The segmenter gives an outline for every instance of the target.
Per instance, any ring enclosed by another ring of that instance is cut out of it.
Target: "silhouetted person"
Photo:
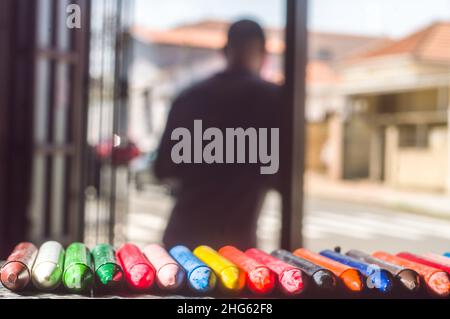
[[[273,186],[274,175],[261,175],[260,170],[261,165],[245,164],[174,164],[171,158],[172,147],[178,142],[170,139],[175,128],[187,128],[193,134],[194,120],[203,120],[203,131],[210,127],[218,128],[225,134],[226,128],[275,128],[279,128],[278,120],[280,111],[280,88],[262,79],[259,75],[265,60],[266,51],[264,30],[256,23],[249,20],[243,20],[231,25],[228,34],[228,42],[224,50],[227,66],[224,71],[208,79],[189,88],[180,94],[173,104],[161,143],[155,166],[155,173],[158,179],[171,179],[177,182],[176,202],[164,238],[164,243],[169,247],[180,244],[193,248],[200,244],[206,244],[216,248],[229,244],[235,245],[243,249],[255,246],[257,222],[262,203],[268,189]]]

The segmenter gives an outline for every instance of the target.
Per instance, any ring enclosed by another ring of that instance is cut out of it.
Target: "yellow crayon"
[[[197,257],[212,269],[220,280],[222,288],[227,292],[237,293],[243,290],[245,286],[245,272],[240,271],[238,267],[234,264],[219,254],[218,252],[207,246],[200,246],[195,249],[193,253]]]

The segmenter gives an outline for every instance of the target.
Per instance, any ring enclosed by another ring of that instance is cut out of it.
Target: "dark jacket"
[[[155,166],[155,173],[158,178],[176,180],[179,184],[176,201],[164,238],[164,243],[169,247],[180,243],[194,249],[197,245],[204,244],[217,248],[226,245],[235,245],[243,249],[255,246],[257,221],[262,202],[268,189],[274,186],[276,176],[260,174],[261,164],[174,164],[171,158],[172,147],[178,142],[170,140],[173,130],[177,128],[188,128],[193,136],[194,120],[203,120],[203,130],[212,127],[221,129],[224,135],[226,128],[280,128],[279,117],[281,110],[280,88],[248,72],[235,70],[220,73],[184,91],[174,102],[168,118],[166,129],[162,138]]]

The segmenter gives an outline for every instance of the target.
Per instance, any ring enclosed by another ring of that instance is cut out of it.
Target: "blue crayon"
[[[381,269],[378,265],[366,263],[357,259],[329,250],[325,250],[321,252],[320,251],[320,255],[331,259],[340,263],[356,269],[360,271],[367,279],[366,284],[368,288],[372,289],[374,288],[384,294],[391,292],[393,287],[393,277],[387,270]]]
[[[187,274],[188,282],[189,287],[195,292],[204,293],[211,291],[215,288],[217,279],[213,271],[204,263],[193,254],[187,247],[181,246],[177,246],[170,249],[169,253],[183,268]]]
[[[450,252],[448,253],[444,253],[444,256],[450,258]]]

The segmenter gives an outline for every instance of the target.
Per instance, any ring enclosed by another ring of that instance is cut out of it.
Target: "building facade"
[[[340,178],[369,178],[375,181],[380,181],[396,187],[442,191],[450,191],[448,118],[450,103],[450,23],[436,23],[428,27],[404,38],[379,48],[355,56],[340,64],[339,71],[342,79],[341,92],[346,101],[345,109],[341,113],[342,136],[336,141],[340,144],[342,160],[339,168],[334,168]]]

